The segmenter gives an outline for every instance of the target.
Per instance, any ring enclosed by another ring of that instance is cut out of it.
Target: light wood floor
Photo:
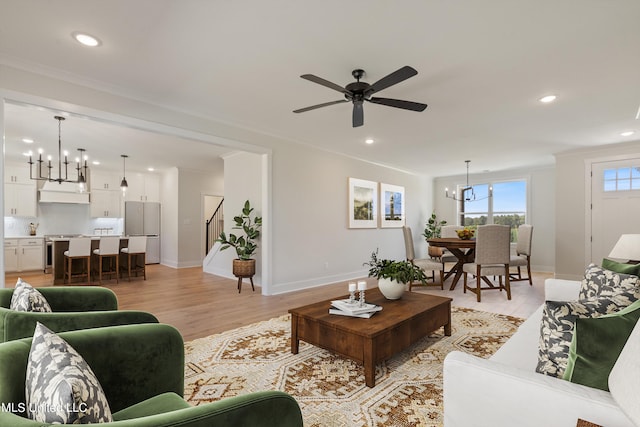
[[[129,282],[125,279],[116,284],[115,279],[103,282],[104,286],[113,290],[117,294],[120,309],[133,309],[151,312],[162,322],[175,326],[182,334],[186,341],[231,329],[284,314],[291,308],[338,296],[347,294],[347,283],[343,282],[275,296],[262,296],[259,287],[252,293],[250,284],[244,283],[241,294],[236,290],[237,281],[203,273],[201,267],[176,269],[160,265],[150,265],[147,269],[147,281],[137,278]],[[413,291],[436,294],[451,297],[454,305],[526,318],[544,301],[544,280],[553,275],[549,273],[534,273],[534,285],[530,286],[527,282],[513,282],[512,287],[512,300],[508,301],[504,292],[488,291],[482,293],[482,302],[477,304],[475,294],[463,292],[461,280],[455,290],[449,291],[450,281],[445,282],[445,291],[434,288],[421,288]],[[30,273],[20,273],[22,278],[36,287],[52,286],[52,274]],[[8,287],[13,286],[18,278],[18,274],[7,274],[4,279]],[[375,280],[367,277],[369,287],[377,286]]]

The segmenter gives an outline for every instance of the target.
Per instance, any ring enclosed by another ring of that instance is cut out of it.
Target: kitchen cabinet
[[[5,272],[17,272],[43,269],[43,257],[44,243],[42,238],[19,238],[17,239],[5,239],[4,243],[5,259]]]
[[[127,176],[128,188],[125,197],[125,201],[160,202],[160,179],[158,175],[154,174],[147,174],[137,173]]]
[[[5,165],[4,180],[5,183],[20,184],[29,184],[33,185],[35,181],[30,179],[30,171],[28,163],[25,162],[24,164],[9,164]],[[34,162],[33,168],[34,176],[37,175],[37,162]]]
[[[111,172],[98,171],[90,170],[90,187],[91,191],[102,190],[121,191],[120,186],[121,181],[122,177],[117,173]]]
[[[121,191],[103,190],[94,190],[91,191],[91,196],[90,211],[91,217],[116,218],[121,217]]]
[[[5,207],[4,212],[4,216],[23,217],[37,217],[37,193],[36,186],[32,184],[17,184],[5,183],[4,188],[4,201]]]
[[[11,272],[18,271],[18,239],[5,239],[4,244],[4,256],[5,272]]]

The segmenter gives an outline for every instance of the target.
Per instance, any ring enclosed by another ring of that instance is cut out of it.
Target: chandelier
[[[482,200],[492,197],[492,187],[489,187],[488,195],[484,197],[477,197],[474,188],[469,183],[469,166],[470,160],[465,160],[466,166],[466,185],[460,189],[460,193],[456,195],[456,191],[453,191],[452,194],[449,194],[448,188],[445,188],[445,197],[458,201],[464,201],[466,202]]]
[[[68,168],[69,162],[67,157],[68,153],[64,151],[64,161],[63,161],[61,145],[61,122],[66,119],[61,116],[54,116],[54,119],[58,120],[58,148],[57,171],[57,177],[53,176],[52,172],[55,167],[52,163],[52,158],[49,154],[46,161],[42,159],[42,150],[39,150],[39,155],[38,160],[34,161],[31,154],[29,155],[30,175],[31,179],[61,183],[65,182],[70,183],[78,183],[80,192],[84,191],[86,186],[87,172],[87,158],[83,153],[87,150],[80,148],[76,149],[80,152],[80,156],[76,160],[76,179],[69,179],[68,172]],[[36,162],[37,163],[35,176],[33,169]],[[63,173],[63,164],[64,166],[64,176]],[[46,172],[42,171],[46,168]]]

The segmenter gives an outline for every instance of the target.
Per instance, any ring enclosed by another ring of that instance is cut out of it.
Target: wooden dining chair
[[[409,284],[409,291],[411,291],[413,286],[438,286],[443,290],[443,281],[444,271],[441,263],[428,258],[420,259],[416,259],[414,245],[411,228],[407,226],[402,226],[403,232],[406,255],[406,259],[414,265],[417,266],[426,273],[430,271],[433,283],[425,285],[414,285],[412,280]],[[435,281],[435,271],[438,271],[440,280],[438,284]]]
[[[510,267],[517,267],[517,275],[513,274],[510,277],[511,282],[528,280],[530,285],[533,285],[532,281],[531,266],[530,262],[533,226],[528,224],[523,224],[518,227],[518,235],[516,247],[516,255],[512,255],[510,258]],[[527,271],[527,277],[522,277],[521,267],[526,267]]]
[[[510,227],[505,225],[484,225],[477,228],[476,235],[475,262],[464,264],[463,268],[464,282],[464,294],[468,290],[476,294],[478,302],[481,302],[481,290],[505,290],[507,294],[507,298],[511,300],[510,280],[509,273],[510,251]],[[474,275],[476,280],[476,287],[468,286],[468,274]],[[498,276],[498,287],[487,276]],[[480,282],[485,282],[488,286],[482,287]]]

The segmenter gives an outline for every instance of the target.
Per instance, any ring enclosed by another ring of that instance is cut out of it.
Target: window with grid
[[[517,230],[518,226],[526,223],[527,213],[527,184],[525,180],[509,181],[481,184],[473,186],[476,200],[464,201],[464,226],[475,226],[489,224],[494,224],[509,225],[511,228],[511,242],[517,241]],[[488,197],[491,190],[492,196]]]
[[[604,184],[604,192],[606,192],[640,190],[640,166],[626,166],[621,168],[605,169],[604,172],[603,182]]]

